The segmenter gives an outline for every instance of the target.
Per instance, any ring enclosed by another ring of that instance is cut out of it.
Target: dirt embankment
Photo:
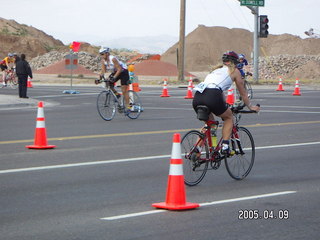
[[[301,39],[300,37],[286,34],[280,35],[270,35],[266,38],[260,39],[260,59],[259,70],[262,77],[273,78],[274,76],[281,75],[293,76],[297,75],[308,78],[319,78],[317,67],[320,63],[320,59],[317,57],[320,53],[320,39]],[[247,30],[241,29],[230,29],[223,27],[207,27],[203,25],[199,25],[195,30],[186,36],[185,51],[185,67],[187,71],[199,72],[202,71],[209,71],[211,67],[219,63],[223,53],[230,50],[245,54],[248,61],[252,63],[251,53],[253,50],[253,33]],[[177,59],[176,52],[178,48],[178,42],[161,55],[161,60],[170,63],[176,64]]]

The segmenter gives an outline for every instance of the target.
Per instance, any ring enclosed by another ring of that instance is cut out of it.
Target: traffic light
[[[260,20],[259,35],[260,38],[267,38],[268,34],[269,34],[268,29],[269,28],[268,24],[269,20],[267,15],[260,15],[259,18]]]

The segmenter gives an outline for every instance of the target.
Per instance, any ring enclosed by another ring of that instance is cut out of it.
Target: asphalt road
[[[173,88],[169,89],[170,98],[160,98],[162,87],[145,87],[140,94],[145,110],[137,120],[131,120],[119,113],[114,120],[107,122],[101,119],[96,110],[96,97],[101,89],[97,87],[76,87],[80,94],[70,95],[61,93],[68,88],[59,86],[34,86],[27,94],[34,99],[45,102],[45,115],[48,143],[58,146],[51,150],[29,150],[24,147],[33,143],[37,108],[24,106],[11,108],[0,107],[0,233],[1,239],[69,239],[212,239],[319,239],[320,229],[320,172],[319,151],[320,141],[320,91],[301,89],[302,96],[292,96],[293,89],[277,93],[274,88],[255,89],[253,103],[261,103],[262,109],[260,114],[243,115],[240,123],[253,133],[256,146],[256,158],[252,171],[244,181],[236,181],[230,178],[223,163],[219,169],[209,171],[203,181],[196,187],[186,187],[187,201],[199,203],[201,208],[182,212],[156,210],[150,204],[165,200],[173,133],[185,134],[188,130],[200,128],[202,124],[196,119],[189,99],[184,99],[187,89]],[[15,90],[0,90],[0,94],[16,94]],[[259,219],[247,219],[254,213],[259,213]]]

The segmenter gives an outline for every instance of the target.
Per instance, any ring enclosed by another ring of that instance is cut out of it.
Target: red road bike
[[[18,84],[17,78],[14,70],[12,69],[8,70],[4,70],[6,71],[6,84],[12,88],[12,89],[16,89]],[[4,87],[4,85],[1,86]]]
[[[186,185],[193,186],[201,182],[205,175],[208,169],[217,170],[220,166],[222,161],[224,160],[227,171],[231,177],[237,180],[243,180],[250,172],[254,163],[255,155],[255,146],[253,137],[249,130],[245,127],[239,126],[239,122],[243,113],[256,113],[256,111],[251,111],[243,110],[244,106],[240,105],[236,107],[231,107],[235,119],[230,142],[230,155],[221,154],[221,146],[222,136],[218,142],[216,136],[219,124],[219,121],[215,121],[209,120],[209,110],[207,106],[202,105],[197,107],[198,119],[205,121],[205,126],[200,131],[196,130],[191,130],[184,135],[181,141],[181,146],[183,158],[183,167],[185,183]]]

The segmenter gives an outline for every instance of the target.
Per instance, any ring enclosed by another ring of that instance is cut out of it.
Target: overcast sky
[[[126,37],[133,37],[167,35],[179,38],[180,0],[63,0],[13,0],[3,3],[1,9],[1,17],[15,20],[19,23],[33,26],[62,41],[67,44],[73,41],[86,41],[93,44],[101,41]],[[259,7],[260,15],[269,15],[269,34],[275,34],[289,33],[305,38],[304,32],[312,27],[319,32],[320,26],[320,0],[265,0],[265,7]],[[208,26],[224,26],[230,28],[243,28],[253,32],[253,16],[248,8],[241,6],[237,0],[186,0],[187,11],[186,16],[186,34],[190,33],[200,24]]]

